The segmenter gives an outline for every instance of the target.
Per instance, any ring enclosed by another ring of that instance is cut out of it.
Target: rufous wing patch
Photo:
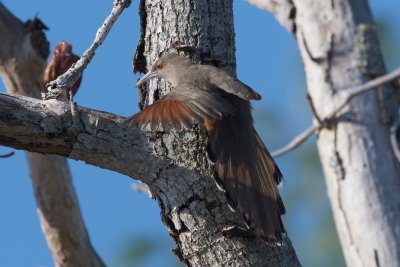
[[[150,131],[167,131],[172,128],[176,129],[187,128],[191,128],[194,123],[203,123],[203,118],[195,112],[190,109],[183,101],[172,99],[161,99],[153,104],[146,107],[138,113],[126,119],[125,123],[130,127],[137,126],[143,129],[148,125],[150,125]]]

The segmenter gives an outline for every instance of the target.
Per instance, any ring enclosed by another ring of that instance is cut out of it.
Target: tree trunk
[[[26,152],[41,225],[54,261],[55,266],[65,267],[104,266],[91,244],[85,227],[66,158],[55,155],[45,155]],[[0,46],[0,73],[9,93],[41,98],[40,93],[43,87],[43,74],[48,53],[48,43],[42,31],[39,21],[34,20],[30,23],[24,24],[14,16],[0,3],[0,34],[2,38]]]
[[[157,155],[170,159],[174,163],[192,170],[200,171],[208,176],[202,176],[198,172],[184,173],[175,173],[167,167],[160,170],[157,177],[149,187],[161,207],[161,216],[177,246],[174,252],[189,266],[300,266],[297,257],[287,236],[282,246],[267,245],[259,239],[225,238],[218,229],[233,222],[243,224],[242,219],[228,209],[224,195],[218,191],[212,178],[212,172],[205,155],[204,147],[206,143],[205,133],[197,131],[168,133],[161,132],[151,134],[151,142]],[[235,45],[233,24],[232,1],[227,0],[195,1],[146,1],[142,0],[140,6],[142,33],[135,57],[134,71],[146,72],[154,61],[163,53],[178,45],[188,45],[192,48],[186,49],[197,61],[211,61],[235,76]],[[147,91],[142,89],[142,105],[151,103],[170,90],[164,81],[151,80]]]
[[[377,90],[355,97],[332,123],[332,127],[322,129],[318,135],[317,144],[325,176],[336,225],[346,260],[348,266],[400,266],[400,178],[400,164],[396,159],[390,144],[390,127],[397,115],[398,103],[391,85],[385,85]],[[259,1],[251,0],[251,2],[261,2],[268,10],[272,11],[283,25],[294,32],[298,43],[305,67],[309,92],[318,115],[322,119],[334,110],[341,102],[346,94],[345,89],[361,84],[385,73],[385,69],[376,35],[376,29],[366,0],[334,1],[320,1],[302,0],[284,1],[279,4],[268,0]]]

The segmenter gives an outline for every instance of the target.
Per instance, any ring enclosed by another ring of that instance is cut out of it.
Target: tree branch
[[[74,83],[82,76],[83,72],[94,56],[96,51],[98,47],[102,45],[112,27],[117,20],[122,11],[130,5],[131,0],[118,0],[114,1],[114,5],[109,16],[105,19],[102,25],[98,30],[94,40],[91,45],[84,53],[80,59],[73,65],[71,67],[68,71],[61,75],[55,80],[49,83],[47,86],[49,90],[56,88],[71,88]]]
[[[53,100],[39,100],[31,98],[4,94],[0,93],[0,145],[46,154],[54,154],[84,161],[90,164],[115,171],[129,176],[138,178],[143,182],[149,183],[156,175],[158,170],[170,164],[170,162],[154,156],[147,140],[148,136],[137,128],[127,129],[123,124],[123,118],[112,114],[79,107],[79,117],[80,125],[73,127],[73,118],[67,102]]]
[[[14,151],[10,151],[12,152],[9,152],[5,154],[1,154],[0,157],[1,158],[7,158],[12,156],[16,153]]]
[[[320,121],[326,122],[331,121],[336,116],[354,97],[358,95],[369,91],[373,89],[377,89],[381,86],[392,81],[400,78],[400,67],[392,72],[367,82],[361,85],[357,86],[347,89],[338,92],[338,97],[343,99],[341,104],[324,119]],[[305,130],[297,136],[289,143],[283,147],[272,152],[271,154],[273,157],[277,157],[287,153],[297,148],[303,143],[311,136],[326,125],[318,123],[317,125],[311,126]],[[391,140],[396,140],[396,138],[391,136]],[[396,128],[394,124],[394,128]],[[397,146],[393,146],[394,148]]]
[[[400,68],[397,68],[397,69],[389,73],[377,78],[360,85],[348,89],[342,90],[339,92],[339,96],[337,97],[343,98],[343,103],[336,108],[331,114],[327,116],[327,119],[331,119],[337,115],[353,98],[354,97],[365,92],[367,92],[373,89],[376,89],[383,85],[392,81],[400,78]]]
[[[319,125],[314,125],[316,126],[311,126],[297,136],[289,143],[281,148],[280,148],[276,150],[271,153],[272,157],[277,157],[287,153],[295,149],[301,145],[303,143],[319,129]]]

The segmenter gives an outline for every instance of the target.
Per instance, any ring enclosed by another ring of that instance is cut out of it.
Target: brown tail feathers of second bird
[[[60,41],[55,47],[51,58],[45,70],[43,79],[45,85],[50,82],[54,80],[59,76],[65,73],[72,65],[78,61],[80,57],[72,53],[72,45],[65,41]],[[79,88],[81,81],[82,77],[80,77],[73,85],[71,89],[73,95],[75,95]],[[43,88],[43,92],[47,93],[47,88]]]

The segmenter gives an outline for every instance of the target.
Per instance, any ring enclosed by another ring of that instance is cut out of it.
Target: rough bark
[[[178,180],[169,167],[161,169],[156,180],[149,186],[161,207],[161,215],[178,247],[174,251],[188,266],[298,266],[299,264],[288,237],[282,246],[265,245],[260,239],[227,238],[222,236],[220,231],[214,231],[222,225],[233,223],[243,225],[241,219],[231,213],[227,208],[226,201],[214,184],[209,166],[207,170],[208,176],[202,176],[196,173],[189,175],[182,175]],[[140,6],[142,34],[134,60],[134,71],[145,72],[156,59],[164,52],[170,52],[172,47],[183,45],[186,49],[178,49],[187,52],[198,61],[215,64],[233,74],[236,69],[232,5],[232,1],[228,0],[196,1],[146,1],[142,0]],[[174,161],[178,160],[181,165],[190,169],[201,169],[208,165],[204,150],[206,137],[204,133],[197,131],[193,131],[177,138],[176,133],[169,133],[160,132],[155,140],[150,140],[157,155],[169,158]],[[141,88],[142,100],[139,106],[151,103],[170,90],[164,81],[156,81],[152,80],[148,88]],[[186,144],[178,149],[178,144]]]
[[[104,266],[91,245],[82,217],[67,161],[64,157],[53,155],[45,155],[34,153],[26,153],[28,162],[41,225],[54,261],[55,266],[69,267],[84,266]],[[41,22],[36,19],[25,24],[15,17],[0,3],[0,34],[2,38],[0,46],[0,74],[7,88],[8,92],[21,95],[41,98],[40,92],[43,87],[43,72],[46,65],[46,58],[49,52],[48,44],[42,30]]]
[[[398,103],[391,85],[385,85],[377,90],[355,97],[332,123],[332,127],[323,129],[319,132],[317,144],[324,172],[335,220],[345,257],[348,266],[400,266],[400,178],[400,164],[395,157],[389,141],[389,129],[397,114]],[[273,12],[284,26],[290,19],[295,27],[292,27],[298,43],[305,67],[308,89],[317,113],[322,119],[341,103],[343,90],[365,82],[383,74],[385,69],[376,35],[376,30],[367,1],[312,1],[296,0],[277,3],[267,0],[261,1],[251,1],[267,3],[264,7]],[[290,9],[294,16],[290,17],[279,11]]]
[[[84,161],[90,164],[122,173],[148,183],[157,177],[157,172],[171,164],[168,160],[153,155],[152,148],[147,140],[147,136],[136,128],[128,129],[122,125],[122,118],[115,115],[79,107],[79,122],[71,115],[70,104],[54,100],[41,100],[14,95],[0,94],[0,144],[18,149],[47,154],[54,154]],[[151,138],[156,138],[156,132]]]

